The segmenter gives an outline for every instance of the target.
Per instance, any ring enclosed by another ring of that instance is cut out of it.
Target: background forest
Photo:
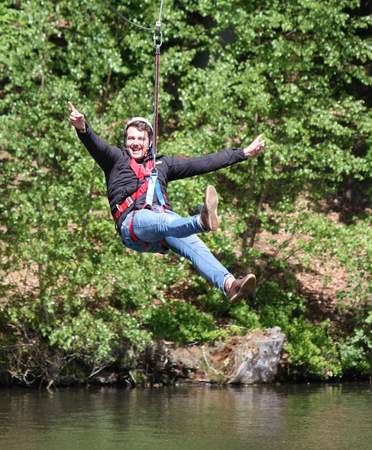
[[[0,7],[0,151],[1,168],[0,223],[0,378],[24,383],[57,381],[79,369],[87,376],[105,366],[125,367],[131,349],[142,350],[149,341],[164,339],[186,344],[206,342],[246,333],[252,329],[280,326],[286,336],[286,379],[328,379],[372,374],[371,250],[372,242],[371,214],[372,128],[370,84],[372,47],[368,28],[371,24],[367,0],[165,0],[163,4],[159,154],[203,155],[230,146],[241,147],[263,132],[266,138],[266,152],[260,157],[210,175],[171,183],[168,191],[174,210],[186,216],[201,202],[206,184],[214,184],[219,192],[223,220],[220,232],[202,236],[221,261],[237,275],[253,270],[257,274],[258,288],[252,300],[231,307],[226,299],[196,274],[188,262],[173,256],[137,254],[125,249],[116,235],[105,194],[104,177],[68,124],[67,100],[83,112],[96,132],[112,144],[120,145],[124,120],[140,114],[151,119],[153,108],[153,28],[159,13],[159,2],[152,0],[59,0],[2,0]],[[126,18],[149,30],[141,29],[129,23]]]

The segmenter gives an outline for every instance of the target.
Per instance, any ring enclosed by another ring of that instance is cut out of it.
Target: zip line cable
[[[153,28],[145,27],[131,20],[126,17],[116,9],[113,6],[109,5],[109,9],[116,14],[121,19],[125,22],[133,26],[138,28],[143,31],[149,32],[153,32]],[[164,21],[169,24],[173,24],[172,23],[169,19],[165,18]],[[162,13],[162,4],[161,4],[159,16],[160,17]]]
[[[136,23],[130,20],[121,13],[115,8],[113,6],[109,5],[109,9],[110,9],[116,14],[123,20],[129,24],[134,26],[142,30],[142,31],[153,32],[153,29],[151,28],[145,27]]]
[[[161,21],[162,12],[163,6],[163,0],[160,0],[159,15],[158,22],[160,27]]]

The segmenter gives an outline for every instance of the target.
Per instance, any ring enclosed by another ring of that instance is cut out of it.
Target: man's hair
[[[150,144],[150,146],[152,141],[153,135],[153,130],[151,125],[146,119],[140,118],[133,118],[128,121],[125,127],[124,132],[124,144],[126,144],[127,135],[127,131],[129,127],[135,127],[137,130],[142,131],[146,131],[148,135]]]

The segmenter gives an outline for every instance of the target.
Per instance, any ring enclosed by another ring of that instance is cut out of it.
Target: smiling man
[[[138,118],[138,120],[135,118],[128,123],[133,125],[131,126],[127,125],[126,138],[126,145],[131,157],[137,160],[143,160],[147,154],[150,145],[149,136],[149,130],[146,129],[146,126],[141,125],[144,123],[142,118]]]
[[[187,258],[206,279],[218,288],[234,302],[247,297],[255,288],[255,275],[248,273],[245,277],[237,279],[217,260],[197,234],[217,230],[219,225],[217,210],[218,200],[216,191],[212,185],[207,187],[204,204],[199,215],[181,217],[173,211],[167,197],[167,184],[172,181],[215,171],[243,161],[256,155],[264,150],[264,141],[260,135],[248,147],[241,149],[228,149],[205,156],[189,158],[158,156],[155,168],[151,153],[153,133],[152,125],[143,117],[135,117],[129,120],[124,127],[124,148],[111,146],[94,133],[82,114],[69,102],[70,115],[69,122],[75,128],[80,139],[105,174],[108,198],[113,218],[124,245],[129,248],[141,252],[167,253],[170,249],[179,255]]]

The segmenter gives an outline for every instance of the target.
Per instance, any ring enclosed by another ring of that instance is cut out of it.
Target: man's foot
[[[216,189],[213,186],[209,185],[206,190],[205,197],[205,201],[200,213],[200,220],[201,224],[205,231],[215,231],[218,229],[220,221],[217,214],[218,198]]]
[[[232,303],[238,302],[240,300],[247,297],[255,291],[256,285],[256,278],[254,274],[250,273],[245,276],[245,277],[234,280],[231,285],[226,291],[227,295]]]

